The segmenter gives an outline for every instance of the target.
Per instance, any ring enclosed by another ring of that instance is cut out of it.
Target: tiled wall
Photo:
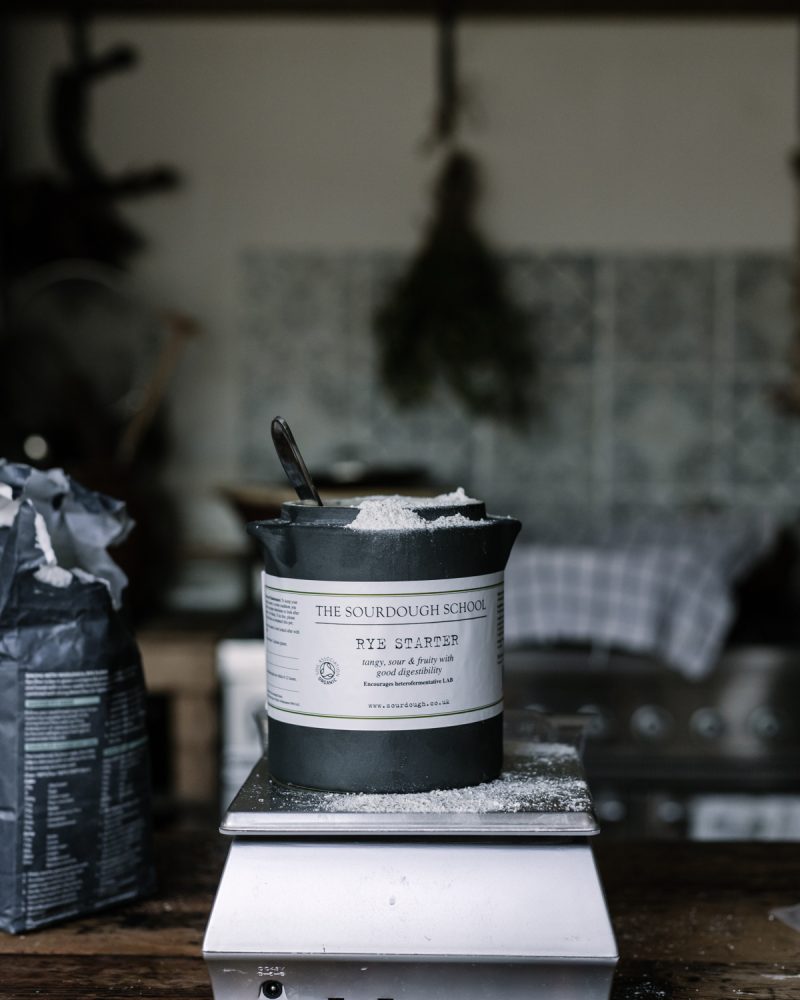
[[[388,401],[376,377],[376,352],[370,317],[403,264],[402,255],[384,252],[328,254],[251,250],[242,257],[242,473],[260,479],[272,468],[268,430],[270,416],[280,412],[289,420],[312,468],[321,468],[351,450],[374,463],[423,464],[447,487],[461,485],[488,500],[493,511],[518,514],[530,528],[598,521],[615,511],[662,506],[760,507],[792,515],[800,498],[800,419],[783,416],[772,403],[772,390],[786,378],[791,331],[789,258],[781,255],[631,255],[579,253],[516,253],[507,257],[508,286],[533,315],[532,333],[540,362],[538,381],[539,411],[522,434],[470,417],[446,397],[414,412],[397,411]]]

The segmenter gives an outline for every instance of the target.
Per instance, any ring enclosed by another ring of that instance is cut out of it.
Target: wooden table
[[[621,954],[612,994],[613,1000],[720,1000],[724,998],[795,998],[800,996],[800,933],[769,917],[770,908],[800,902],[800,844],[714,844],[654,843],[635,845],[597,842],[596,854]],[[202,935],[228,844],[209,826],[203,830],[165,830],[156,837],[161,889],[154,898],[55,928],[15,937],[0,934],[0,996],[5,1000],[51,997],[70,1000],[142,997],[169,1000],[211,998],[211,987],[201,956]]]

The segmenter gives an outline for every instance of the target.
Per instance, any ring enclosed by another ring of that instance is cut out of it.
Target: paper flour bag
[[[15,933],[143,895],[153,889],[149,772],[143,676],[138,648],[116,610],[125,578],[106,553],[106,545],[123,539],[132,527],[122,503],[85,490],[58,470],[46,473],[0,460],[0,928]]]

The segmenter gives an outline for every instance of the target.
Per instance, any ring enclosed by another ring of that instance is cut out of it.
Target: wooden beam
[[[234,15],[283,16],[433,17],[441,7],[441,0],[301,0],[83,0],[71,3],[67,0],[11,0],[11,10],[18,15],[66,15],[77,8],[96,15],[148,16],[201,15],[225,16]],[[542,18],[713,19],[752,19],[799,18],[797,0],[459,0],[455,2],[456,12],[466,17],[486,18],[505,17]]]

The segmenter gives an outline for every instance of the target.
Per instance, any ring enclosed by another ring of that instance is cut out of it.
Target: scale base
[[[216,1000],[255,1000],[264,995],[294,1000],[528,1000],[608,1000],[617,952],[591,850],[587,843],[501,838],[453,840],[269,840],[241,838],[234,839],[203,944]]]
[[[575,745],[559,743],[556,730],[542,734],[545,719],[508,713],[505,767],[501,779],[473,790],[436,792],[419,796],[350,796],[286,789],[271,782],[265,757],[256,767],[229,809],[221,829],[234,837],[205,935],[203,950],[218,1000],[454,1000],[608,1000],[618,953],[588,838],[598,830]]]

